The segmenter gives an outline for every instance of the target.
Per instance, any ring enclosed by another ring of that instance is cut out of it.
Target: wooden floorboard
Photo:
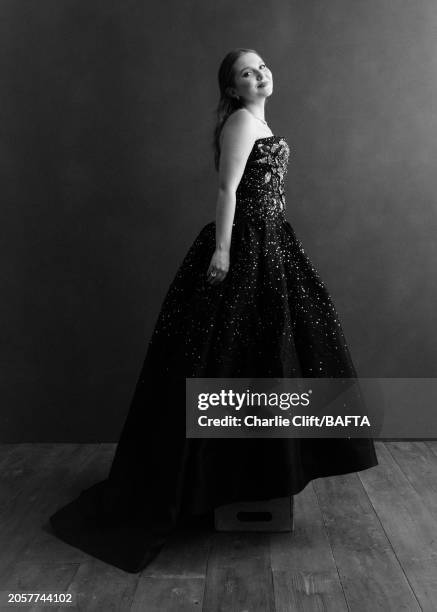
[[[405,610],[414,611],[420,609],[409,584],[371,503],[356,473],[348,475],[319,479],[314,484],[318,496],[334,557],[349,609],[373,612],[383,612]]]
[[[208,566],[204,603],[204,609],[209,612],[247,610],[262,610],[266,612],[273,612],[275,608],[272,575],[268,552],[268,543],[265,544],[263,555],[252,556],[249,551],[247,555],[240,555],[228,561],[224,556],[217,560],[213,551],[211,562]],[[226,548],[222,548],[224,553]]]
[[[416,490],[393,457],[389,449],[391,444],[380,444],[378,451],[380,465],[376,468],[363,472],[360,477],[381,524],[422,610],[435,612],[437,599],[437,527],[436,518],[427,506],[419,492]]]
[[[417,441],[409,442],[393,442],[386,446],[394,460],[398,465],[409,482],[411,486],[415,489],[423,503],[431,513],[437,520],[437,455],[427,443]]]
[[[78,610],[174,612],[201,610],[206,612],[329,611],[436,611],[437,603],[437,441],[376,442],[379,465],[364,472],[314,480],[295,499],[295,528],[293,533],[224,533],[205,528],[184,527],[173,533],[159,554],[141,573],[131,574],[95,559],[57,539],[46,527],[49,515],[91,485],[106,477],[116,448],[116,444],[0,444],[0,590],[72,592],[77,598]],[[47,609],[35,606],[27,610]]]
[[[71,562],[85,558],[84,553],[69,555],[73,548],[62,544],[54,543],[55,538],[46,532],[49,516],[61,505],[80,493],[87,462],[97,459],[101,463],[102,456],[97,445],[68,444],[70,445],[53,445],[51,453],[46,451],[39,462],[35,462],[35,457],[30,453],[24,467],[22,482],[19,475],[14,479],[13,487],[7,486],[8,491],[13,490],[10,498],[3,508],[0,526],[1,555],[0,560],[0,589],[6,581],[9,586],[13,586],[19,574],[14,570],[16,563],[25,561],[34,565],[39,562],[50,561],[53,553],[62,551],[62,562]],[[49,542],[49,548],[42,548],[40,556],[33,556],[33,543],[42,539]],[[1,474],[0,481],[8,483],[10,479],[10,473]],[[28,451],[25,448],[20,450],[24,453]],[[31,471],[32,478],[28,477]]]
[[[78,609],[97,612],[108,611],[130,610],[139,580],[139,575],[130,574],[112,566],[87,557],[88,558],[80,563],[68,587],[68,591],[75,596]]]
[[[32,537],[29,536],[26,547],[21,553],[21,558],[30,563],[37,563],[47,558],[47,550],[51,550],[54,559],[62,559],[71,563],[79,563],[90,559],[90,557],[80,550],[73,547],[54,537],[51,528],[48,524],[48,517],[59,508],[79,495],[82,490],[106,477],[113,455],[114,446],[97,445],[91,444],[82,459],[78,458],[81,467],[73,474],[69,483],[57,480],[62,477],[62,472],[49,475],[44,486],[44,507],[36,517],[39,522],[34,521]],[[70,454],[67,459],[71,462],[72,458]],[[69,452],[67,447],[65,452]]]
[[[204,587],[204,578],[183,577],[177,576],[172,578],[166,577],[161,578],[146,576],[139,582],[132,605],[125,609],[137,612],[192,612],[202,610],[202,606]]]
[[[322,513],[312,483],[310,483],[299,495],[295,496],[294,506],[295,516],[295,527],[293,533],[271,535],[271,558],[277,611],[300,610],[323,610],[337,612],[347,611],[347,606],[328,536],[324,525]]]
[[[132,610],[158,612],[165,610],[170,612],[182,610],[201,610],[203,606],[206,574],[211,543],[213,533],[206,530],[189,528],[182,528],[173,533],[163,548],[154,560],[142,571],[135,595]]]
[[[2,456],[0,468],[0,519],[4,515],[13,511],[12,507],[18,494],[25,494],[37,485],[42,474],[46,474],[55,465],[57,461],[64,462],[71,450],[73,445],[27,444],[3,445],[0,448],[8,447],[7,455]]]

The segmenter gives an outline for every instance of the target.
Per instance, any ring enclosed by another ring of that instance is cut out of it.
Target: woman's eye
[[[246,71],[248,72],[243,73],[243,77],[245,77],[250,74],[251,74],[251,71]],[[264,68],[267,68],[266,64],[262,64],[261,63],[260,68],[266,69]]]

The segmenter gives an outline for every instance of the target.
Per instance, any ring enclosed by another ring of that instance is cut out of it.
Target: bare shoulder
[[[221,138],[221,142],[227,141],[236,142],[236,141],[251,142],[256,138],[257,132],[257,127],[255,118],[248,111],[243,108],[240,108],[233,112],[227,119],[222,129]]]
[[[244,108],[239,108],[232,113],[228,118],[224,126],[236,126],[234,127],[249,125],[254,125],[254,119],[253,115]]]

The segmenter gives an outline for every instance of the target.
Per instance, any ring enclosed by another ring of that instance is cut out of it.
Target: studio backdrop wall
[[[1,345],[2,403],[0,427],[2,441],[114,441],[118,438],[162,300],[186,251],[202,227],[214,218],[217,189],[211,146],[213,112],[218,99],[217,70],[222,57],[233,47],[254,47],[266,60],[274,75],[274,92],[265,109],[272,132],[285,136],[292,150],[286,192],[288,218],[334,298],[359,375],[370,377],[435,377],[437,365],[436,319],[437,151],[437,12],[431,0],[330,1],[204,2],[191,0],[150,4],[139,0],[125,2],[5,0],[0,6],[2,95],[0,99],[1,245]]]

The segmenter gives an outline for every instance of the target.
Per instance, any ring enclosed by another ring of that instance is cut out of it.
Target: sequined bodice
[[[237,198],[236,203],[235,218],[236,222],[251,219],[255,221],[281,221],[285,219],[285,210],[286,206],[284,188],[285,176],[287,172],[290,149],[284,137],[274,135],[257,139],[248,158],[244,172],[236,193]]]

